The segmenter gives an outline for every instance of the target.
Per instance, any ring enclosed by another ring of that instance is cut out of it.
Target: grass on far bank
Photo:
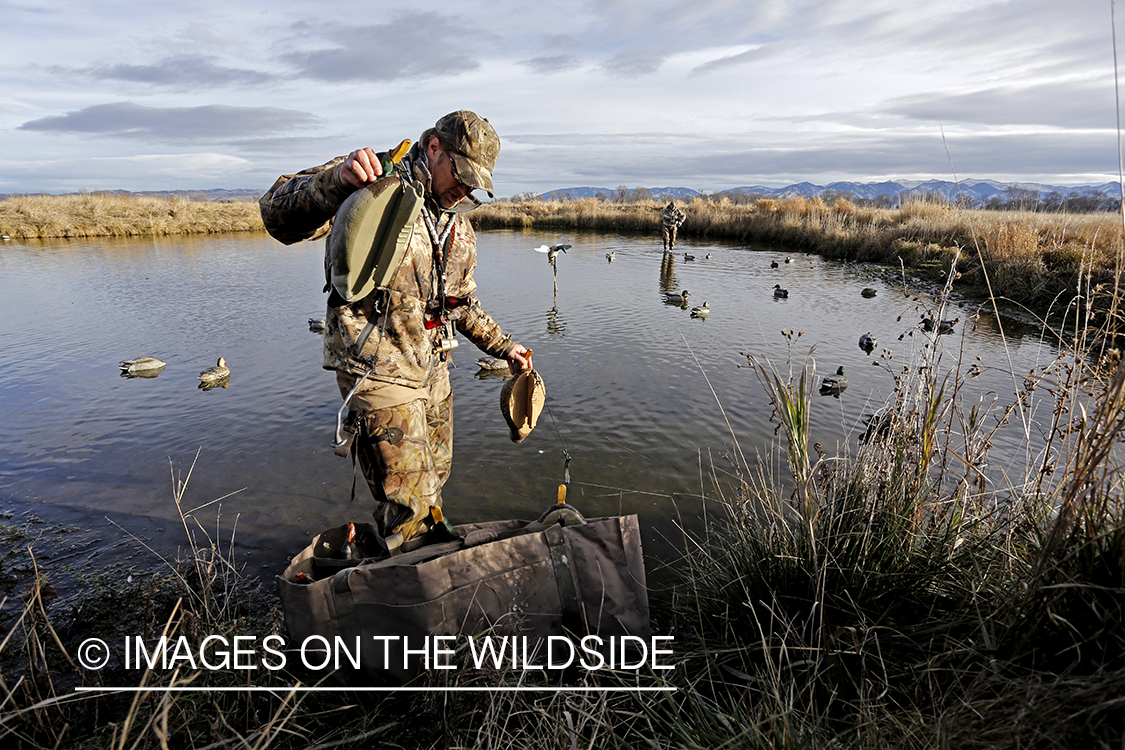
[[[69,238],[168,235],[249,231],[264,230],[257,202],[216,202],[167,199],[104,193],[89,194],[16,196],[0,201],[0,234],[19,239]]]
[[[878,263],[942,282],[955,253],[960,252],[961,289],[976,294],[989,293],[1044,314],[1060,294],[1074,293],[1083,277],[1096,297],[1115,276],[1122,251],[1122,223],[1119,214],[1082,214],[969,210],[940,201],[916,199],[896,208],[863,207],[842,198],[829,204],[818,198],[761,199],[751,203],[734,203],[728,198],[700,197],[683,206],[688,214],[680,236],[778,244],[838,259]],[[0,202],[0,234],[16,239],[189,234],[264,230],[256,202],[222,203],[100,194],[15,196]],[[662,201],[618,203],[585,198],[569,201],[497,201],[473,211],[472,220],[477,228],[524,228],[605,231],[648,234],[658,241]]]
[[[680,231],[680,237],[708,237],[775,244],[813,252],[830,258],[880,263],[943,280],[955,254],[960,251],[961,288],[990,293],[1042,312],[1059,293],[1077,290],[1081,276],[1089,275],[1095,285],[1112,280],[1121,251],[1122,223],[1118,213],[1079,214],[969,210],[936,200],[912,200],[897,208],[860,207],[843,198],[829,204],[818,198],[763,199],[744,204],[702,197],[680,205],[688,216]],[[527,228],[645,232],[659,238],[660,216],[665,202],[652,200],[623,204],[587,198],[569,201],[498,201],[473,212],[474,225],[480,228]]]

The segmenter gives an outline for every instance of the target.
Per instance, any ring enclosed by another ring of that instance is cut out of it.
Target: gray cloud
[[[601,66],[605,71],[613,75],[619,75],[629,77],[635,77],[655,73],[663,63],[667,55],[639,50],[622,50],[611,57]]]
[[[626,136],[599,134],[558,134],[550,136],[512,136],[524,147],[506,163],[502,158],[495,176],[501,189],[528,184],[558,187],[569,185],[680,185],[708,191],[753,184],[784,184],[806,180],[822,183],[845,178],[865,183],[882,177],[901,178],[935,177],[952,180],[949,159],[939,134],[867,132],[820,140],[786,141],[784,145],[740,137],[741,147],[731,147],[729,137],[720,145],[707,139],[676,139],[656,133],[639,133]],[[959,177],[1033,181],[1059,181],[1058,175],[1116,174],[1116,143],[1112,133],[1088,132],[954,136],[948,139],[950,152]],[[696,155],[691,159],[674,158],[687,150]]]
[[[564,54],[542,56],[519,62],[534,72],[542,74],[549,74],[569,71],[581,67],[581,62],[576,56]]]
[[[952,122],[958,121],[991,125],[1043,125],[1078,128],[1113,128],[1116,121],[1112,81],[1107,81],[1108,85],[1054,83],[1031,87],[999,87],[966,93],[929,93],[888,100],[881,109],[885,113],[922,120]]]
[[[296,67],[302,76],[329,82],[360,81],[386,81],[460,74],[478,69],[481,64],[476,50],[487,42],[489,35],[458,20],[433,13],[420,13],[401,17],[389,24],[324,28],[317,30],[317,36],[332,40],[335,46],[317,50],[293,52],[281,55],[280,59]],[[473,44],[459,44],[456,40],[473,40]],[[309,29],[300,28],[303,37],[307,37]]]
[[[116,80],[180,88],[192,88],[202,86],[212,87],[232,85],[255,86],[271,83],[275,80],[274,76],[254,70],[235,68],[219,65],[214,57],[199,55],[180,55],[166,58],[151,64],[125,64],[96,66],[74,71],[98,80]],[[69,72],[54,67],[54,71]]]
[[[52,133],[76,133],[124,138],[159,143],[186,143],[241,138],[257,134],[271,134],[320,125],[320,119],[308,113],[271,107],[239,107],[220,105],[162,108],[141,106],[128,101],[88,107],[61,115],[47,117],[23,123],[18,130]]]
[[[703,75],[717,70],[721,70],[739,66],[751,62],[755,62],[773,54],[769,47],[758,47],[738,54],[722,57],[697,66],[690,71],[689,75]]]

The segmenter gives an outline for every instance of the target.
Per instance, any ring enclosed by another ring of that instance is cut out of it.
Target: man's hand
[[[340,178],[342,182],[352,188],[358,188],[379,178],[384,172],[374,150],[369,147],[351,152],[340,165]]]
[[[532,350],[526,348],[516,343],[513,348],[509,353],[506,359],[513,374],[517,374],[525,370],[529,370],[533,369],[532,362]]]

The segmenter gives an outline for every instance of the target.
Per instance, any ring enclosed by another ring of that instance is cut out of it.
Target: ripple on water
[[[894,392],[888,369],[873,366],[884,347],[893,350],[892,368],[929,341],[914,331],[924,303],[858,271],[799,253],[733,244],[688,242],[667,259],[655,237],[501,231],[480,233],[477,279],[483,305],[517,341],[534,349],[536,366],[546,380],[549,407],[535,432],[520,445],[511,444],[498,407],[502,379],[476,377],[476,350],[464,338],[454,357],[455,460],[445,497],[455,520],[536,516],[563,477],[564,449],[571,457],[571,498],[589,514],[640,512],[647,545],[675,535],[676,511],[695,519],[702,509],[688,498],[717,491],[700,478],[702,462],[723,467],[736,442],[748,455],[775,444],[772,410],[740,351],[768,358],[785,374],[790,354],[781,330],[804,331],[790,352],[798,365],[811,350],[818,377],[845,365],[851,385],[840,399],[813,399],[812,438],[828,446],[855,438],[857,423]],[[183,475],[199,450],[189,492],[196,505],[241,490],[221,503],[223,517],[251,537],[279,540],[261,555],[276,561],[279,549],[296,552],[308,532],[369,515],[369,498],[361,480],[358,501],[349,503],[352,465],[329,451],[339,398],[333,375],[321,369],[321,339],[308,332],[307,320],[323,311],[321,243],[284,247],[261,234],[225,237],[61,243],[5,248],[6,294],[0,303],[0,484],[9,499],[141,517],[171,517],[170,469]],[[1006,350],[988,321],[938,341],[951,365],[960,348],[998,367],[1010,351],[1018,373],[1053,354],[1028,330],[1009,325]],[[121,379],[117,362],[141,355],[159,356],[168,366],[154,379]],[[230,387],[200,392],[196,375],[222,355],[231,365]],[[997,367],[972,383],[981,392],[1011,392],[1011,378]],[[561,241],[573,245],[557,262],[557,295],[552,270],[532,247]],[[689,306],[710,303],[706,321],[664,302],[664,294],[690,290]],[[52,290],[51,326],[29,313],[46,277]],[[879,350],[868,356],[855,343],[868,330],[880,340]],[[970,318],[971,307],[954,305],[944,317]],[[788,300],[774,300],[771,289],[779,283],[791,291]],[[1014,451],[1018,441],[999,434],[995,444]],[[165,550],[182,542],[169,530]],[[878,290],[871,300],[859,294],[868,285]]]

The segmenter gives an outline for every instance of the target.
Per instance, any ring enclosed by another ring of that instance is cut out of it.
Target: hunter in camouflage
[[[663,243],[665,251],[674,249],[675,242],[678,229],[686,219],[686,214],[675,205],[674,201],[670,201],[668,205],[662,212],[662,225]]]
[[[451,338],[453,327],[487,354],[508,360],[514,371],[531,368],[530,351],[512,341],[476,299],[473,275],[476,264],[475,234],[463,211],[480,204],[470,193],[479,188],[492,195],[491,172],[499,152],[499,139],[488,121],[464,109],[441,118],[407,153],[403,164],[425,188],[426,202],[390,289],[379,289],[351,304],[330,290],[326,318],[323,367],[336,371],[342,396],[353,391],[346,429],[356,436],[353,450],[378,505],[374,515],[382,535],[397,544],[425,531],[431,507],[441,507],[441,489],[449,474],[452,458],[452,397],[443,342]],[[383,175],[377,154],[368,148],[279,179],[259,201],[263,220],[271,235],[286,244],[327,236],[337,209],[353,191]],[[358,352],[354,349],[366,329],[368,334]]]

